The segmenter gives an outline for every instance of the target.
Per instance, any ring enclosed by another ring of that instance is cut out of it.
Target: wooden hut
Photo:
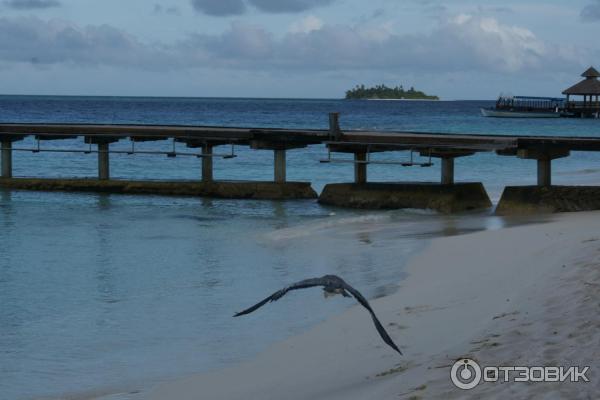
[[[593,67],[589,67],[582,75],[585,79],[562,92],[567,96],[566,108],[565,106],[567,112],[575,116],[582,117],[594,117],[598,118],[600,115],[600,105],[599,101],[600,91],[600,81],[597,79],[600,77],[600,73]],[[571,96],[583,96],[583,101],[571,101]]]

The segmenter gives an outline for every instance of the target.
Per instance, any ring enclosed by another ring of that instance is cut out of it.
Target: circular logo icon
[[[481,382],[482,376],[482,371],[479,365],[473,359],[460,359],[452,366],[451,373],[451,380],[456,387],[463,390],[469,390],[474,388]]]

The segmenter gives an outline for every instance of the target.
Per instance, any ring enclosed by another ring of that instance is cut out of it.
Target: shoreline
[[[593,295],[584,286],[600,285],[600,272],[588,267],[600,260],[600,248],[594,235],[600,212],[559,215],[551,222],[513,227],[464,235],[434,239],[427,249],[410,259],[405,270],[408,275],[394,294],[370,302],[392,337],[406,355],[399,358],[381,342],[365,311],[356,306],[304,333],[276,344],[254,359],[232,367],[161,384],[138,393],[114,395],[97,399],[195,399],[199,397],[219,399],[254,398],[325,398],[329,399],[396,398],[400,395],[433,398],[463,397],[465,393],[453,388],[448,377],[449,367],[457,358],[469,355],[491,365],[520,361],[522,365],[534,365],[538,362],[558,361],[560,352],[568,352],[572,359],[563,359],[569,366],[593,362],[596,350],[575,346],[583,336],[590,342],[598,341],[598,335],[591,328],[597,329],[598,321],[584,321],[593,301],[581,302]],[[487,383],[467,394],[477,396],[486,393],[492,397],[499,391],[532,395],[552,387],[557,388],[555,384],[529,385],[520,384],[496,385]],[[569,332],[562,318],[552,318],[561,307],[564,315],[584,328]],[[574,384],[563,384],[560,391],[581,390]],[[558,324],[565,328],[544,332],[550,324]],[[597,382],[584,387],[591,393],[599,388]],[[469,245],[473,254],[464,254],[465,245]],[[587,285],[579,282],[584,274]],[[452,270],[442,267],[444,263],[452,266]],[[548,314],[549,303],[553,312]]]

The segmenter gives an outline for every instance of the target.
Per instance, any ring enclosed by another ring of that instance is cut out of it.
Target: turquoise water
[[[453,235],[525,222],[497,218],[484,213],[447,217],[421,211],[370,212],[321,207],[314,201],[263,202],[167,197],[0,191],[0,399],[26,399],[142,387],[157,381],[225,366],[247,359],[277,340],[298,333],[353,304],[350,300],[333,298],[325,302],[318,289],[294,294],[242,320],[230,316],[290,282],[329,273],[339,274],[371,298],[391,293],[402,278],[405,259],[424,247],[431,237]],[[327,128],[327,112],[342,111],[342,127],[426,131],[595,136],[600,128],[600,120],[495,120],[479,117],[478,108],[490,102],[349,102],[330,100],[174,99],[0,97],[0,122],[100,122]],[[535,182],[535,162],[484,154],[457,160],[457,180],[482,180],[494,199],[505,185]],[[200,161],[195,158],[111,155],[113,177],[143,179],[197,179],[200,174]],[[95,176],[97,163],[95,155],[16,152],[14,159],[15,176]],[[352,165],[318,163],[327,154],[321,145],[289,152],[288,179],[311,181],[318,191],[327,183],[352,180]],[[238,158],[215,162],[216,179],[272,179],[272,153],[238,148]],[[598,154],[581,154],[555,162],[555,182],[599,184]],[[406,168],[391,166],[369,166],[369,177],[374,180],[438,180],[439,165],[429,168]],[[47,148],[84,148],[81,140],[42,143]],[[140,144],[139,149],[170,149],[167,142]],[[386,159],[406,159],[406,153],[377,155]],[[16,146],[34,146],[30,138]],[[124,141],[113,147],[129,148]]]

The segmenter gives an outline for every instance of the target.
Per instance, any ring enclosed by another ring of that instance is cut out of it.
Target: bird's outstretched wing
[[[357,301],[369,311],[371,315],[376,328],[384,342],[394,349],[401,355],[403,355],[401,351],[391,338],[378,319],[376,315],[368,302],[360,292],[345,282],[344,283],[345,290],[351,293]]]
[[[249,308],[245,310],[235,314],[234,317],[237,317],[251,313],[266,304],[266,303],[275,301],[279,299],[289,292],[289,291],[313,287],[318,286],[323,286],[327,284],[327,281],[322,278],[313,278],[300,281],[289,286],[274,293],[270,296],[260,302]]]

